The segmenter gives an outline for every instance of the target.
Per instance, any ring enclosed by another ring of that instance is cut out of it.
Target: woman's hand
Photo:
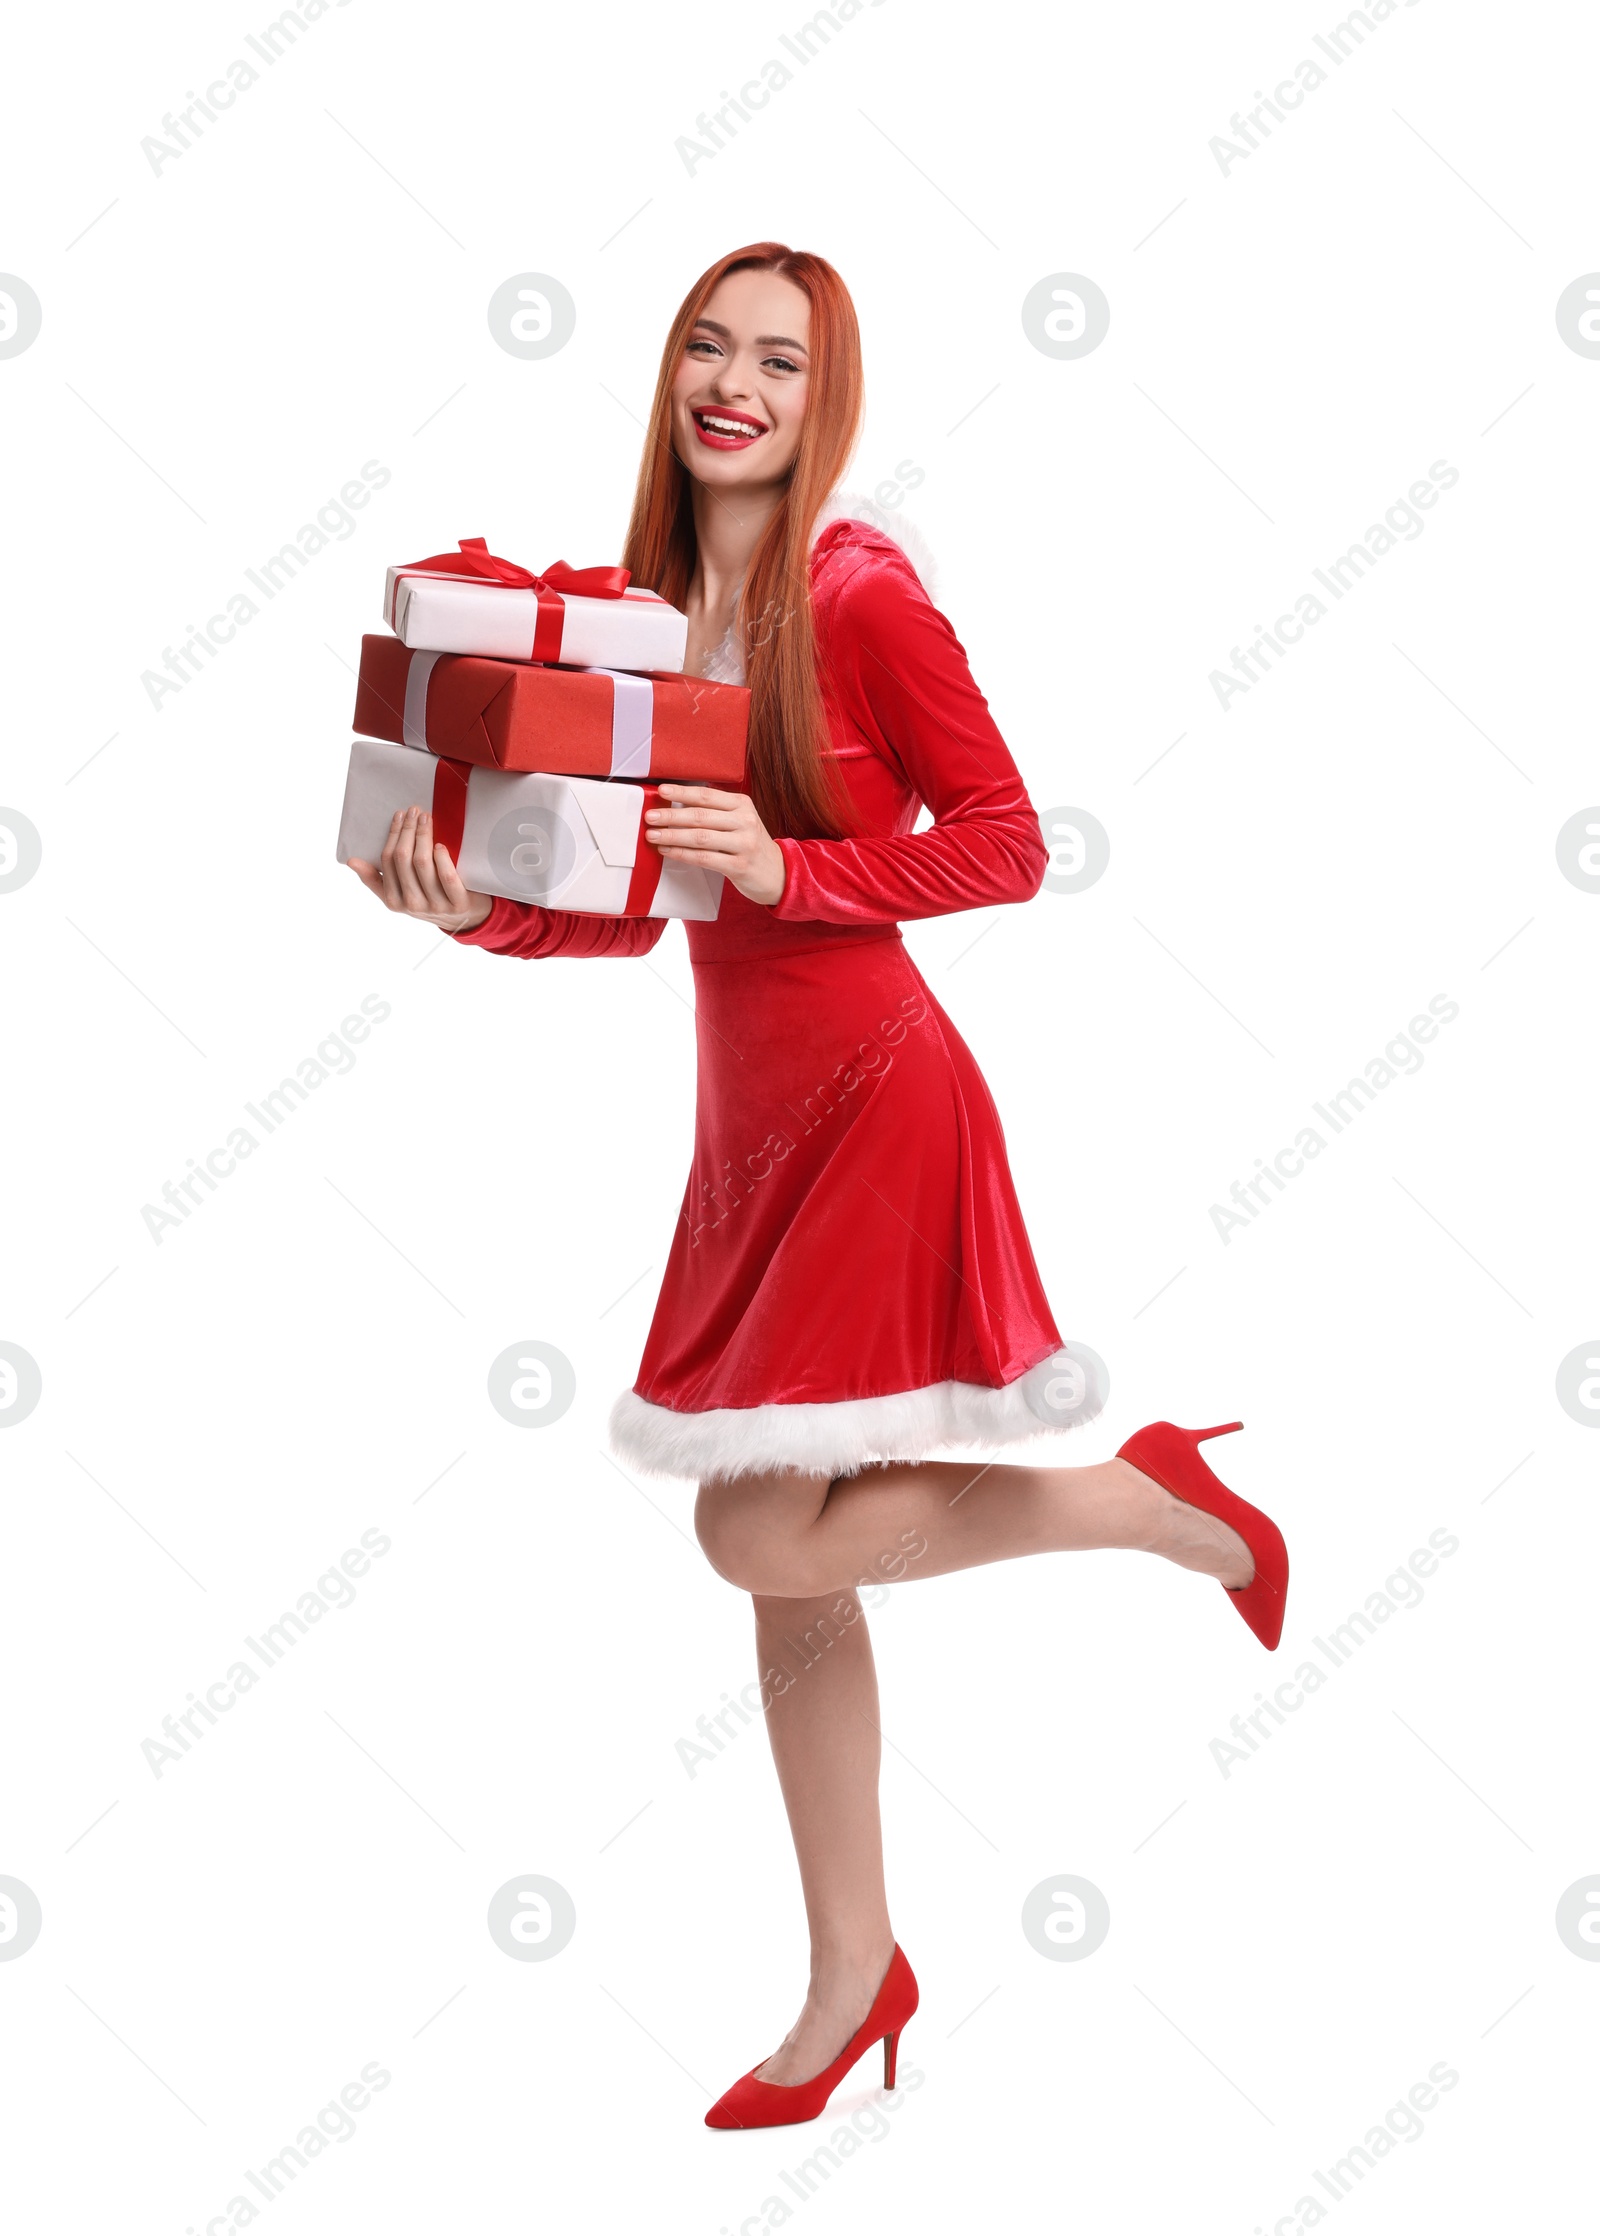
[[[432,813],[415,806],[395,812],[379,866],[352,856],[348,865],[388,909],[433,924],[446,934],[474,928],[486,919],[494,904],[491,896],[466,889],[446,848],[434,842]]]
[[[666,860],[679,861],[723,875],[750,900],[769,907],[783,896],[788,869],[782,849],[766,830],[749,796],[697,785],[663,784],[658,789],[670,806],[646,810],[646,836]]]

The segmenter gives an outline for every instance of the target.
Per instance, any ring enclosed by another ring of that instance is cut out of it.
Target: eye
[[[698,351],[704,351],[713,354],[720,354],[718,346],[714,341],[707,337],[697,337],[690,340],[686,346],[686,353],[692,353]]]
[[[771,356],[763,360],[764,365],[788,373],[798,373],[801,369],[794,361],[782,356]]]

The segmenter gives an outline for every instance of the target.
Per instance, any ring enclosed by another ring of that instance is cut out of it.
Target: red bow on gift
[[[400,573],[430,572],[472,576],[513,588],[550,589],[559,594],[603,598],[622,597],[630,580],[629,570],[618,566],[575,569],[560,561],[538,574],[489,552],[483,537],[461,539],[458,552],[436,555],[401,567]]]
[[[577,569],[558,561],[539,574],[489,552],[482,536],[460,540],[458,552],[435,555],[404,566],[397,573],[402,576],[420,572],[470,576],[510,588],[533,590],[538,606],[531,658],[545,662],[559,661],[562,630],[562,612],[566,595],[612,600],[623,596],[630,581],[630,571],[620,566],[600,566]]]

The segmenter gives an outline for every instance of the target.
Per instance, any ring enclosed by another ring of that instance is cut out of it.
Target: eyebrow
[[[805,344],[790,337],[779,335],[760,335],[755,338],[758,347],[785,346],[809,355]],[[732,339],[730,330],[718,322],[707,318],[700,318],[695,324],[725,339]]]

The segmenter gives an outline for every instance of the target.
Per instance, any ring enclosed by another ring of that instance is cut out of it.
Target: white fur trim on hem
[[[777,1404],[680,1412],[651,1403],[630,1389],[617,1398],[610,1417],[611,1446],[618,1457],[648,1475],[694,1480],[789,1471],[847,1476],[876,1461],[920,1461],[942,1447],[1002,1447],[1086,1424],[1102,1412],[1108,1391],[1106,1370],[1094,1351],[1072,1342],[1007,1386],[995,1387],[948,1381],[909,1391],[831,1403]]]

